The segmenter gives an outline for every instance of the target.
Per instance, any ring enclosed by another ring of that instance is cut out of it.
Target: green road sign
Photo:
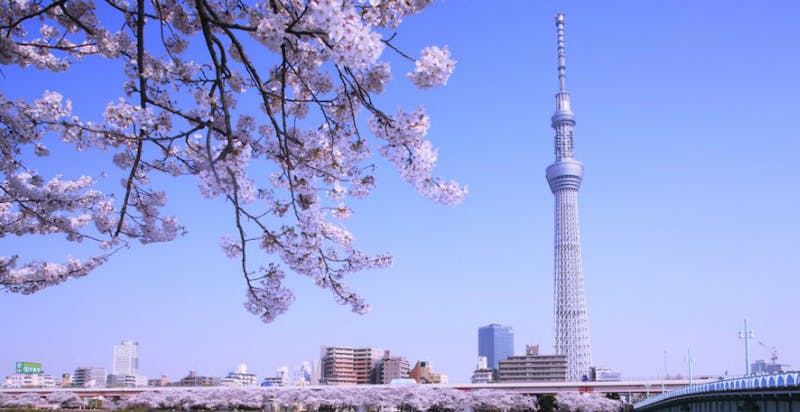
[[[40,374],[42,371],[42,367],[41,363],[27,362],[16,362],[16,372],[23,374]]]

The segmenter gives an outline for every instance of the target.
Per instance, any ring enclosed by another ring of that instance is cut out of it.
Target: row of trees
[[[107,409],[216,410],[267,410],[274,409],[292,411],[302,410],[355,411],[361,408],[380,410],[394,408],[404,411],[460,411],[465,410],[488,411],[529,411],[548,410],[554,405],[540,405],[535,396],[494,390],[481,390],[467,392],[449,388],[435,388],[424,386],[395,386],[397,387],[299,388],[249,389],[227,388],[192,389],[157,391],[147,391],[115,402],[107,399],[102,399],[102,408]],[[562,393],[555,396],[555,410],[565,412],[614,412],[624,409],[622,402],[597,394]],[[73,392],[54,392],[46,395],[31,393],[15,396],[0,394],[0,407],[11,408],[29,408],[44,405],[54,405],[65,408],[77,408],[87,405]]]

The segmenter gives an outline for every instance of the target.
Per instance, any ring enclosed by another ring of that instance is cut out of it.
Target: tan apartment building
[[[321,349],[321,376],[320,383],[330,385],[342,385],[365,384],[376,383],[378,378],[376,375],[376,366],[381,359],[384,353],[383,349],[371,348],[331,347],[323,346]]]
[[[539,355],[538,345],[526,345],[526,355],[522,356],[512,356],[499,362],[499,367],[497,371],[497,382],[564,382],[567,378],[567,364],[566,355]]]
[[[415,365],[415,367],[409,371],[409,377],[418,383],[423,384],[448,384],[448,376],[445,374],[433,372],[430,362],[426,361],[418,361]]]

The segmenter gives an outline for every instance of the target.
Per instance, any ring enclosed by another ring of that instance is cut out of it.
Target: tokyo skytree
[[[574,159],[574,141],[573,132],[575,121],[570,106],[570,96],[565,87],[564,16],[562,12],[556,16],[558,43],[558,65],[559,91],[556,95],[556,111],[551,120],[551,125],[555,132],[555,162],[546,169],[546,177],[555,199],[554,264],[554,349],[556,354],[567,356],[567,381],[579,381],[589,374],[589,369],[592,363],[587,310],[586,306],[582,265],[577,196],[583,173],[583,164]]]

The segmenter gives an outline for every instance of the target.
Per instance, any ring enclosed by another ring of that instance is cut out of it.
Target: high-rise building
[[[134,376],[138,374],[139,362],[139,357],[138,342],[128,340],[120,342],[122,343],[114,346],[114,356],[112,374],[115,375],[129,375]]]
[[[376,367],[384,352],[382,349],[372,348],[330,347],[321,347],[321,372],[320,383],[330,385],[365,384],[376,383],[378,379],[377,376]]]
[[[482,356],[487,358],[488,368],[493,369],[497,369],[499,361],[505,359],[514,354],[514,336],[512,328],[498,324],[491,324],[478,329],[478,356]]]
[[[559,91],[556,95],[556,111],[551,120],[551,125],[555,132],[555,162],[546,169],[546,177],[555,200],[554,307],[554,347],[556,355],[566,355],[567,367],[567,381],[579,381],[588,375],[591,364],[591,353],[587,310],[585,301],[584,280],[582,268],[581,245],[579,228],[577,195],[582,180],[583,165],[574,158],[574,142],[573,131],[575,123],[574,116],[570,106],[570,96],[565,87],[564,14],[560,13],[556,17],[558,48],[558,65]]]
[[[501,383],[506,382],[562,382],[566,380],[567,374],[567,365],[566,356],[562,355],[539,355],[538,345],[526,345],[526,354],[522,356],[512,356],[504,360],[500,361],[497,373],[497,381]]]

